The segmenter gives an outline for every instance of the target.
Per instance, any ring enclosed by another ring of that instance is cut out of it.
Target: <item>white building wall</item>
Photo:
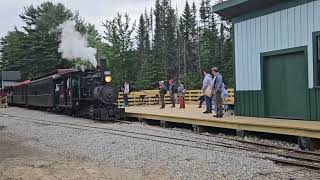
[[[269,14],[237,23],[234,24],[235,36],[235,62],[236,84],[236,89],[239,91],[252,90],[261,90],[260,54],[266,52],[303,46],[308,46],[308,66],[309,88],[313,88],[313,50],[312,33],[316,31],[320,31],[320,0],[316,0],[308,3],[291,8]]]

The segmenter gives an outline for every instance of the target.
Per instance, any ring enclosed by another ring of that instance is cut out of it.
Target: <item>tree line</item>
[[[58,51],[61,32],[56,30],[58,26],[67,20],[75,20],[77,30],[88,37],[89,46],[97,49],[97,59],[105,56],[108,60],[108,66],[113,74],[114,83],[119,86],[126,80],[136,89],[150,89],[155,88],[160,80],[174,79],[185,82],[189,89],[196,89],[201,87],[202,72],[215,66],[219,67],[225,79],[225,83],[231,87],[233,83],[232,56],[232,27],[229,21],[219,18],[212,10],[212,0],[202,0],[198,9],[196,4],[187,2],[181,15],[178,14],[178,10],[173,7],[170,0],[156,0],[155,6],[144,11],[137,22],[133,22],[129,14],[118,14],[113,19],[109,19],[103,22],[104,32],[101,36],[94,25],[85,22],[78,12],[73,12],[61,3],[46,2],[36,7],[32,6],[26,7],[20,17],[24,24],[21,31],[16,28],[0,40],[0,51],[1,55],[0,70],[19,70],[25,79],[44,74],[59,68],[71,68],[82,62],[81,60],[71,61],[63,59]]]

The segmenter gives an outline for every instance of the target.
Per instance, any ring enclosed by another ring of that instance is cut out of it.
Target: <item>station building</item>
[[[214,11],[221,16],[232,19],[233,24],[234,56],[234,65],[236,100],[236,115],[240,116],[311,120],[320,120],[320,0],[231,0],[218,4],[213,7]]]

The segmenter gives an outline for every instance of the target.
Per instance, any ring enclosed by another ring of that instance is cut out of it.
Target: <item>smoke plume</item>
[[[62,32],[61,37],[61,41],[60,46],[58,50],[58,52],[62,53],[62,57],[66,59],[71,60],[77,59],[88,60],[95,68],[97,65],[97,61],[95,57],[97,50],[94,48],[88,47],[88,42],[85,36],[81,35],[75,28],[76,24],[74,21],[69,20],[62,23],[59,27],[59,28]]]

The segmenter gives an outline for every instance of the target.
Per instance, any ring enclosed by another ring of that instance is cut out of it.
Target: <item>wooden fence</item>
[[[129,105],[133,106],[138,105],[150,105],[159,104],[159,91],[157,90],[143,90],[141,91],[131,92],[128,97]],[[203,95],[203,94],[201,90],[188,90],[185,94],[185,99],[186,103],[194,103],[198,101],[199,97]],[[228,89],[228,91],[229,97],[225,100],[225,104],[232,105],[234,105],[234,89]],[[123,93],[121,92],[118,97],[118,105],[123,105]],[[170,99],[170,95],[168,92],[165,97],[166,104],[170,104],[171,103]]]

